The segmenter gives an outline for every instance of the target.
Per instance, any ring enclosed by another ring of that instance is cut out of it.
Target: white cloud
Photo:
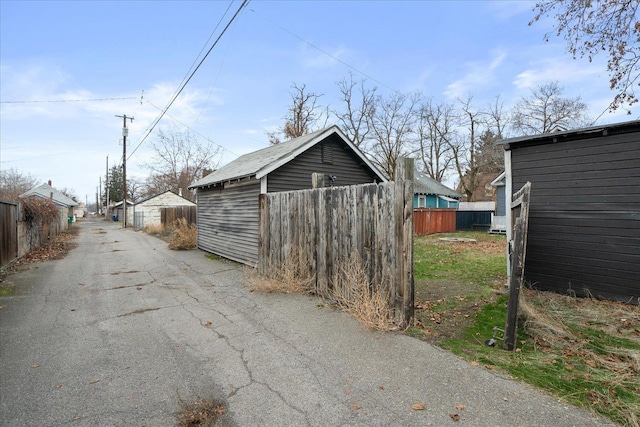
[[[529,68],[519,73],[512,82],[518,89],[531,88],[551,81],[568,82],[575,83],[589,80],[602,71],[597,64],[580,61],[575,61],[566,57],[548,57],[533,62]]]
[[[496,73],[507,56],[506,51],[498,50],[493,52],[490,58],[486,60],[470,62],[465,65],[466,71],[465,76],[449,84],[444,91],[445,96],[451,99],[464,97],[480,88],[484,88],[489,85],[494,84],[496,80]]]

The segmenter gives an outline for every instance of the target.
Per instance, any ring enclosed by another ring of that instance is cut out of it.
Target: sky
[[[54,188],[72,190],[81,202],[93,203],[108,165],[121,164],[123,114],[135,120],[127,122],[127,177],[142,180],[149,174],[144,166],[154,159],[151,145],[159,131],[188,131],[219,148],[218,166],[268,145],[267,133],[282,127],[294,84],[321,95],[317,103],[335,108],[340,107],[337,83],[352,74],[357,81],[364,79],[382,95],[419,91],[436,102],[452,102],[472,96],[474,104],[487,107],[498,95],[507,109],[540,84],[558,81],[567,97],[580,96],[598,125],[632,119],[622,111],[606,112],[613,98],[604,56],[593,61],[575,60],[567,53],[564,39],[554,36],[546,43],[543,36],[553,30],[553,21],[545,18],[531,26],[533,1],[249,1],[223,34],[223,29],[240,7],[242,1],[55,1],[1,0],[0,5],[0,170],[15,169],[42,182],[52,181]],[[195,65],[202,63],[151,133],[153,125]]]

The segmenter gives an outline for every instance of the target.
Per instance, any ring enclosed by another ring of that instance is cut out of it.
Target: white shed
[[[161,224],[161,209],[166,208],[175,207],[196,206],[196,204],[171,191],[164,192],[148,197],[134,204],[131,214],[128,213],[129,220],[133,220],[133,224],[134,228],[143,228],[147,226]]]

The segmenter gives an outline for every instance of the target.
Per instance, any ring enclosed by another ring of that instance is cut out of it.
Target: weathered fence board
[[[508,299],[503,348],[512,352],[516,348],[517,318],[520,295],[524,279],[524,268],[525,264],[528,227],[529,207],[531,187],[531,183],[527,182],[520,190],[513,195],[511,204],[513,227],[513,240],[509,242],[510,248],[510,268],[509,295]]]
[[[185,219],[189,225],[196,224],[197,218],[197,210],[196,206],[178,206],[174,207],[160,208],[161,222],[162,226],[170,226],[174,224],[177,220],[181,219]]]
[[[452,232],[456,231],[456,208],[416,208],[414,211],[414,231],[416,236],[420,236],[432,234]]]
[[[0,201],[0,266],[2,266],[16,258],[18,255],[18,213],[19,207],[17,203],[7,202]]]
[[[401,165],[395,182],[261,194],[260,202],[259,273],[269,276],[284,264],[294,259],[311,278],[317,294],[327,297],[338,295],[347,298],[356,298],[357,292],[345,277],[349,268],[353,269],[354,262],[360,266],[371,291],[378,291],[387,298],[396,323],[401,326],[407,326],[412,318],[414,293],[413,282],[413,161],[407,160]],[[313,176],[312,182],[322,184],[321,177]]]

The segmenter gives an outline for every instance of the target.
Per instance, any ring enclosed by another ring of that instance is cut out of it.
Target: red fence
[[[414,208],[414,234],[418,236],[456,231],[456,208]]]

